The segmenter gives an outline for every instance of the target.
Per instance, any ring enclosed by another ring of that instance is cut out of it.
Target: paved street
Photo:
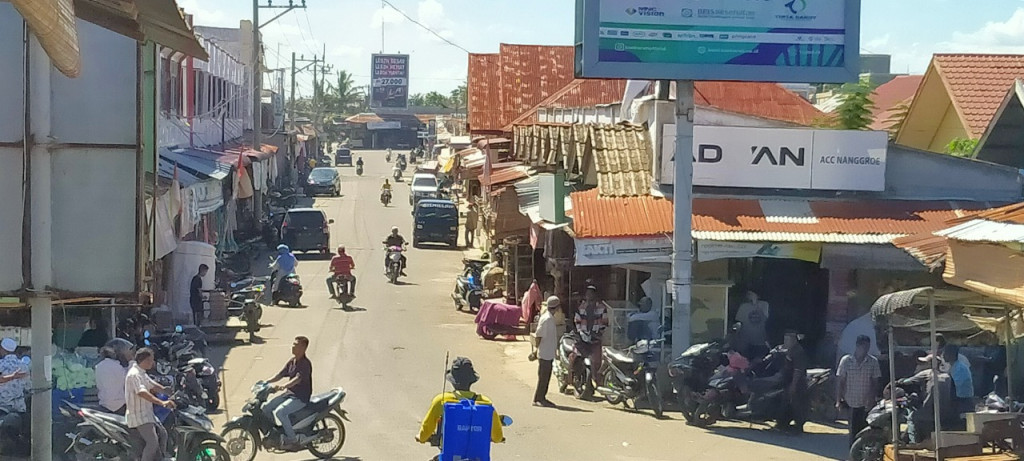
[[[398,184],[392,207],[384,208],[378,200],[379,185],[390,170],[379,151],[355,151],[366,160],[366,175],[356,178],[354,168],[340,167],[344,184],[341,198],[317,198],[315,206],[325,209],[334,222],[331,233],[332,245],[344,244],[357,261],[358,297],[348,312],[329,299],[324,280],[328,272],[328,260],[316,255],[300,256],[299,272],[304,285],[303,308],[266,308],[260,335],[265,342],[254,345],[240,343],[216,351],[225,355],[226,412],[214,416],[215,424],[238,415],[253,383],[274,375],[289,357],[292,337],[305,334],[312,340],[308,354],[314,366],[314,393],[342,385],[348,394],[344,407],[351,413],[346,442],[338,460],[426,460],[435,454],[435,450],[412,440],[431,398],[442,389],[445,352],[471,357],[481,377],[474,389],[490,397],[500,412],[512,416],[516,423],[506,430],[507,443],[493,448],[494,459],[569,460],[719,460],[760,459],[787,460],[844,458],[846,441],[845,430],[810,425],[811,435],[791,437],[741,425],[723,426],[707,431],[687,426],[678,413],[668,413],[669,419],[657,420],[645,412],[636,413],[601,402],[581,402],[554,392],[551,398],[561,409],[537,408],[530,406],[537,368],[527,360],[528,342],[508,343],[484,341],[475,335],[472,315],[455,311],[448,293],[461,266],[462,252],[443,249],[410,249],[408,277],[399,286],[388,285],[382,273],[383,253],[380,243],[392,225],[398,225],[406,238],[411,238],[411,217],[407,199],[408,185]],[[308,452],[277,456],[262,454],[257,459],[308,459]]]

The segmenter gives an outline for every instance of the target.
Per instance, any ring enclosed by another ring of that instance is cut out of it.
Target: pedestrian
[[[475,246],[475,236],[478,224],[479,217],[479,213],[475,204],[471,203],[468,208],[465,225],[465,240],[467,248],[471,248]]]
[[[553,407],[556,405],[546,398],[551,375],[557,346],[559,340],[558,329],[556,324],[555,313],[560,306],[560,299],[556,296],[550,296],[547,300],[547,309],[540,316],[535,334],[536,340],[538,364],[538,382],[533,401],[534,406]]]
[[[776,429],[798,435],[803,433],[805,424],[807,420],[808,401],[805,397],[807,389],[806,371],[808,364],[808,358],[804,348],[798,343],[798,333],[793,330],[786,330],[784,337],[784,348],[786,356],[786,363],[784,371],[787,385],[786,386],[788,401],[783,415],[777,423]]]
[[[960,360],[959,346],[948,344],[942,348],[943,359],[948,365],[950,378],[952,379],[954,392],[954,405],[956,406],[958,414],[968,413],[974,411],[973,401],[974,395],[973,377],[968,364]]]
[[[196,275],[191,279],[189,295],[191,309],[193,313],[193,320],[196,327],[201,327],[201,322],[205,316],[204,301],[202,294],[203,280],[208,272],[209,267],[205,264],[200,264]]]
[[[163,459],[163,453],[167,438],[166,430],[156,417],[154,411],[154,406],[158,405],[170,409],[176,408],[174,402],[170,400],[162,400],[155,396],[154,392],[166,392],[165,388],[153,380],[147,373],[155,366],[154,353],[152,349],[142,348],[135,353],[135,360],[125,377],[126,425],[135,431],[143,441],[144,445],[141,461],[155,461]]]
[[[751,290],[746,293],[746,302],[740,305],[736,315],[735,321],[742,324],[739,335],[743,345],[741,350],[748,359],[754,360],[764,357],[770,349],[767,344],[767,323],[770,309],[768,303],[760,299],[757,293]]]
[[[603,356],[602,351],[602,334],[608,325],[607,304],[600,300],[597,289],[595,285],[588,285],[585,290],[585,298],[574,315],[574,323],[581,340],[580,344],[591,359],[591,374],[595,382],[602,384],[603,378],[600,374]]]
[[[849,444],[852,445],[858,433],[867,426],[866,419],[869,409],[873,407],[877,401],[879,380],[882,376],[877,358],[870,354],[871,340],[868,335],[860,335],[856,340],[856,344],[853,354],[848,354],[841,358],[837,371],[839,381],[836,404],[836,409],[848,409]]]

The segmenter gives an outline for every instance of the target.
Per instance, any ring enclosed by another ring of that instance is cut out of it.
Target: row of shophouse
[[[175,269],[175,258],[184,251],[207,250],[211,257],[236,250],[238,235],[256,231],[267,211],[266,196],[272,188],[291,185],[307,153],[319,151],[318,131],[308,123],[285,126],[278,87],[267,85],[260,105],[264,130],[260,146],[253,146],[253,76],[251,23],[242,20],[238,28],[193,27],[193,17],[178,8],[174,0],[125,4],[118,22],[109,17],[115,14],[90,2],[76,2],[76,16],[61,24],[64,43],[77,43],[77,47],[62,49],[44,41],[41,48],[24,47],[22,16],[10,3],[0,3],[0,56],[6,64],[23,62],[77,52],[81,65],[73,76],[46,65],[39,67],[52,75],[50,100],[32,99],[21,89],[37,84],[23,65],[8,65],[0,77],[12,89],[1,98],[0,143],[12,168],[2,167],[8,197],[24,197],[22,159],[27,131],[39,139],[38,124],[29,129],[22,122],[35,104],[47,104],[54,172],[66,187],[55,184],[52,199],[54,210],[54,251],[72,249],[65,274],[56,269],[53,282],[59,306],[85,308],[67,310],[54,325],[54,342],[73,346],[85,325],[85,317],[103,313],[103,317],[116,322],[118,310],[127,316],[141,306],[167,306],[171,314],[166,320],[188,320],[187,284],[196,267]],[[28,308],[24,308],[28,278],[15,263],[2,275],[6,309],[0,309],[0,326],[28,328]],[[22,220],[6,220],[0,231],[4,255],[10,261],[22,261]],[[22,200],[4,201],[4,216],[22,216],[26,205]]]
[[[928,72],[904,97],[891,97],[875,115],[881,131],[892,127],[881,124],[900,102],[909,105],[909,115],[889,143],[885,132],[862,134],[880,147],[870,154],[881,161],[836,166],[813,179],[791,174],[795,156],[775,156],[754,178],[700,164],[715,159],[716,150],[695,149],[693,212],[693,284],[690,343],[723,336],[749,290],[770,304],[769,335],[777,344],[786,328],[803,332],[820,365],[832,365],[841,334],[850,322],[866,315],[879,296],[911,287],[957,285],[1000,294],[1003,300],[1021,305],[1022,271],[1015,269],[1021,233],[1010,234],[1016,246],[993,242],[1006,265],[984,271],[1001,277],[997,289],[982,285],[958,263],[954,271],[947,261],[963,248],[944,242],[960,234],[944,230],[964,220],[997,220],[1003,228],[1024,225],[1017,212],[990,211],[1023,200],[1020,124],[1024,121],[1022,70],[1004,64],[1024,62],[1024,56],[997,59],[984,55],[936,56]],[[497,54],[470,54],[468,126],[475,145],[454,154],[447,167],[458,171],[482,206],[483,224],[491,252],[505,254],[509,290],[518,300],[535,279],[544,291],[567,297],[574,306],[587,283],[596,283],[613,308],[613,337],[624,332],[622,318],[643,295],[651,297],[667,319],[673,315],[665,294],[671,271],[673,212],[674,89],[640,82],[573,79],[571,47],[502,45]],[[828,116],[802,97],[774,83],[696,82],[695,143],[734,142],[768,146],[793,136],[829,136],[812,128]],[[965,132],[982,139],[975,158],[959,158],[934,151]],[[912,245],[922,239],[927,252]]]

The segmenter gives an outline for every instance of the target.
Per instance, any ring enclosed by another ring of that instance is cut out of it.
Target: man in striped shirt
[[[174,401],[158,399],[153,393],[165,392],[165,388],[151,379],[146,372],[155,366],[155,359],[153,349],[143,348],[138,350],[127,374],[125,384],[126,418],[127,426],[137,431],[144,441],[145,445],[143,450],[142,461],[158,461],[163,459],[163,447],[166,446],[167,433],[154,414],[153,406],[158,405],[170,409],[175,408]]]

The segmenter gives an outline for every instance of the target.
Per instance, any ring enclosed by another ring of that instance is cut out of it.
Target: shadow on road
[[[310,252],[308,253],[299,253],[295,254],[297,260],[302,261],[317,261],[330,260],[334,255],[330,253],[326,254]]]
[[[847,459],[849,454],[847,437],[846,433],[840,434],[805,433],[799,436],[789,435],[768,429],[748,428],[735,428],[713,427],[707,430],[718,435],[764,444],[772,445],[819,456],[830,459]]]
[[[556,405],[552,408],[560,411],[569,412],[590,413],[594,411],[581,408],[563,405]]]
[[[338,307],[345,312],[363,312],[367,310],[367,309],[361,307],[349,305],[348,307],[342,306]]]

